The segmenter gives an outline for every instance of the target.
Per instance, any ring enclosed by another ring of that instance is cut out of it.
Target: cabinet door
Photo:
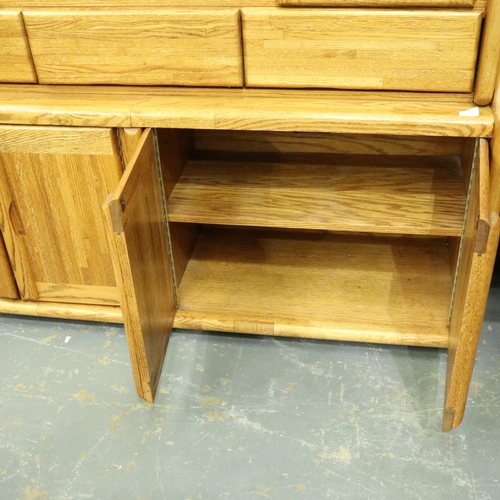
[[[112,250],[115,268],[116,280],[121,293],[121,302],[137,393],[149,402],[153,402],[175,314],[176,305],[169,252],[168,230],[164,205],[162,177],[157,163],[157,143],[155,133],[149,129],[143,133],[136,152],[127,166],[125,173],[116,190],[108,199],[104,207],[107,222],[109,245]]]
[[[8,256],[6,252],[4,244],[3,239],[0,232],[0,298],[18,299],[17,287],[16,287],[12,270]]]
[[[104,221],[100,207],[107,194],[118,184],[122,171],[117,138],[114,129],[103,129],[52,127],[24,127],[0,126],[0,215],[5,244],[14,272],[20,294],[23,299],[70,303],[118,305],[119,299],[105,233]]]
[[[468,210],[462,240],[455,286],[455,296],[450,319],[450,334],[443,420],[443,430],[450,430],[460,425],[463,417],[475,359],[499,238],[499,215],[490,210],[489,197],[489,158],[488,143],[486,139],[480,139],[479,149],[476,153],[475,164],[469,197]]]

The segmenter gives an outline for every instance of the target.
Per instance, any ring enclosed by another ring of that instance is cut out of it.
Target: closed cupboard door
[[[107,194],[118,184],[122,173],[122,167],[116,133],[113,129],[69,128],[62,127],[0,126],[0,225],[20,294],[22,299],[87,304],[120,305],[100,207]]]

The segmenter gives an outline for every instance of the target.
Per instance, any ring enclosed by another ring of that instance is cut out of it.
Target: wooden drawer
[[[242,86],[242,60],[238,9],[209,11],[183,10],[119,11],[33,11],[23,12],[39,81],[44,84],[96,84]]]
[[[401,7],[405,8],[418,7],[423,7],[436,8],[440,7],[471,8],[474,6],[475,0],[277,0],[277,4],[281,6],[294,7],[384,7]]]
[[[22,17],[20,11],[0,11],[0,82],[21,83],[36,83],[37,81],[31,57]]]
[[[351,9],[272,9],[243,9],[243,29],[246,84],[253,87],[341,88],[426,91],[468,92],[472,90],[482,13],[474,11],[402,11]]]

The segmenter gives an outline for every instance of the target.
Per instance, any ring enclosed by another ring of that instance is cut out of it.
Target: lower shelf
[[[173,327],[273,335],[439,347],[448,347],[448,317],[452,287],[449,253],[446,238],[399,238],[303,232],[293,233],[268,230],[251,230],[206,227],[201,234],[178,289],[180,305]]]

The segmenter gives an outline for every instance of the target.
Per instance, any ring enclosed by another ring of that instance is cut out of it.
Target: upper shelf
[[[472,137],[491,137],[495,120],[489,106],[479,107],[479,116],[460,116],[461,112],[473,107],[472,94],[444,94],[393,92],[230,89],[134,87],[46,86],[12,85],[0,85],[0,123],[110,127],[140,127],[185,128],[221,130],[257,130],[437,136]]]
[[[421,235],[460,236],[465,212],[466,195],[459,165],[450,157],[419,157],[372,155],[333,155],[327,164],[305,164],[189,161],[169,199],[168,214],[170,222],[179,222],[306,229]]]

